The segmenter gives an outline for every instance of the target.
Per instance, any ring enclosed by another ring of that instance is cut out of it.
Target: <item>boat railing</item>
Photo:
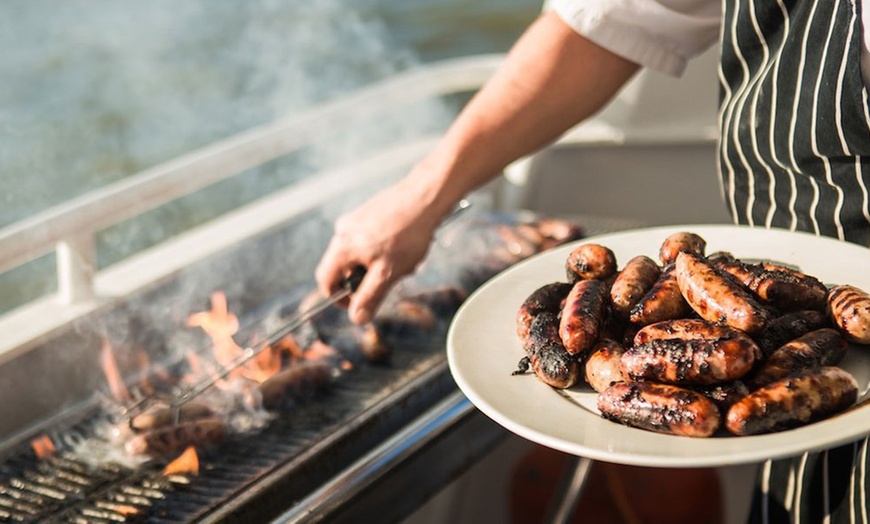
[[[97,234],[102,230],[322,140],[353,123],[424,99],[476,91],[493,73],[503,59],[502,55],[490,54],[451,59],[416,67],[311,109],[238,134],[67,201],[0,230],[0,273],[4,273],[51,254],[56,260],[57,291],[16,308],[0,316],[0,328],[8,335],[0,344],[0,356],[100,306],[102,302],[135,290],[184,267],[192,256],[203,256],[266,227],[270,223],[291,218],[332,199],[337,191],[365,185],[386,172],[412,163],[433,146],[436,136],[425,136],[375,152],[367,159],[353,161],[353,166],[311,176],[218,219],[230,223],[219,224],[219,234],[211,234],[210,223],[121,261],[97,271]],[[253,210],[253,206],[273,207],[269,214]]]

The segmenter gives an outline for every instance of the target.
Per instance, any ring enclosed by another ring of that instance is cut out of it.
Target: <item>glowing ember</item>
[[[43,459],[52,456],[56,453],[56,449],[52,440],[46,435],[41,435],[31,441],[31,447],[38,458]]]
[[[189,446],[181,455],[171,462],[163,469],[162,474],[165,476],[183,474],[197,475],[199,471],[199,460],[195,449],[193,446]]]
[[[118,367],[111,345],[108,340],[104,338],[103,340],[101,354],[101,365],[103,369],[112,395],[115,400],[122,403],[126,403],[131,402],[132,398],[124,382]]]

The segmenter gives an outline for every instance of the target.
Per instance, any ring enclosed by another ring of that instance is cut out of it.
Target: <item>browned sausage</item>
[[[723,273],[713,267],[713,265],[697,254],[682,252],[678,255],[675,265],[677,281],[682,295],[695,312],[703,318],[712,322],[721,322],[752,335],[760,332],[771,317],[769,310],[763,308],[752,294]]]
[[[517,333],[520,339],[524,340],[528,337],[530,328],[535,316],[543,312],[550,312],[558,314],[561,310],[564,301],[573,286],[564,282],[553,282],[542,286],[531,293],[524,301],[518,309],[516,322],[517,324]]]
[[[854,377],[846,371],[838,367],[830,366],[805,371],[776,381],[754,391],[736,403],[728,410],[725,423],[728,430],[736,435],[748,435],[764,433],[795,427],[823,418],[844,410],[856,402],[859,388]]]
[[[134,436],[125,443],[125,451],[131,455],[143,455],[160,456],[178,452],[189,446],[197,446],[212,445],[222,441],[226,433],[226,425],[220,418],[210,417],[174,425],[156,428]]]
[[[615,278],[611,288],[611,301],[614,311],[621,317],[628,318],[632,309],[644,296],[658,279],[661,273],[661,269],[653,259],[643,255],[639,255],[629,260]]]
[[[754,339],[765,357],[770,355],[774,351],[784,344],[807,333],[831,325],[827,315],[822,312],[814,310],[804,310],[800,311],[793,311],[774,318],[767,323],[765,327]]]
[[[453,314],[467,297],[468,293],[463,289],[458,286],[450,285],[444,285],[422,290],[407,295],[403,298],[428,306],[437,316],[445,317]]]
[[[681,293],[676,278],[675,267],[672,263],[663,269],[658,279],[644,296],[630,312],[629,320],[634,324],[645,325],[665,320],[685,317],[691,310]]]
[[[848,345],[846,339],[836,330],[832,328],[823,328],[805,334],[783,345],[771,354],[760,367],[753,371],[752,376],[747,379],[752,388],[756,388],[806,369],[835,365],[840,362],[845,355]]]
[[[827,311],[832,320],[850,341],[860,344],[870,344],[870,295],[858,287],[850,285],[839,285],[832,288],[827,295]]]
[[[628,348],[621,358],[621,372],[627,378],[634,380],[646,380],[677,384],[714,384],[733,380],[743,377],[752,369],[758,349],[749,337],[734,330],[733,336],[709,339],[684,339],[680,338],[658,339]]]
[[[659,257],[663,265],[667,265],[673,263],[680,252],[686,251],[698,254],[702,256],[705,254],[706,242],[703,238],[694,233],[688,232],[680,232],[668,236],[662,244],[659,251]]]
[[[162,406],[150,409],[132,418],[130,422],[130,427],[135,430],[140,431],[148,430],[177,423],[187,422],[193,420],[212,416],[214,412],[210,406],[201,402],[188,402],[177,409],[167,406]]]
[[[693,437],[708,437],[714,434],[720,425],[720,413],[713,401],[698,392],[677,386],[647,382],[616,383],[599,394],[597,406],[603,417],[623,424],[661,433]]]
[[[393,303],[387,304],[377,313],[373,321],[381,334],[392,336],[417,336],[433,331],[438,323],[438,319],[433,309],[421,301],[403,298]]]
[[[524,373],[530,367],[541,381],[553,387],[560,388],[570,387],[577,383],[580,377],[581,365],[577,359],[568,353],[562,344],[559,332],[559,319],[556,314],[549,312],[542,312],[535,316],[529,331],[528,337],[523,340],[523,346],[528,356],[521,360],[517,370],[514,375]]]
[[[792,311],[801,309],[824,310],[827,287],[820,281],[814,277],[784,266],[766,262],[755,264],[749,264],[735,260],[730,262],[714,264],[719,268],[733,276],[751,290],[763,300],[784,311]]]
[[[651,342],[652,340],[675,339],[689,340],[731,338],[738,336],[734,329],[722,324],[717,324],[701,319],[674,319],[654,323],[643,327],[634,334],[633,345],[639,345]]]
[[[262,396],[262,403],[264,407],[271,408],[277,407],[286,402],[306,399],[327,388],[331,383],[335,369],[325,362],[311,361],[306,361],[282,370],[257,386]]]
[[[550,218],[542,218],[532,223],[538,228],[540,233],[544,236],[545,240],[541,247],[544,250],[564,244],[568,242],[581,239],[584,235],[582,227],[576,224],[562,219]]]
[[[373,323],[369,323],[365,325],[354,328],[354,337],[357,343],[358,348],[366,361],[373,363],[383,363],[389,361],[392,354],[392,347],[388,341],[382,336],[377,326]]]
[[[563,345],[570,354],[575,355],[582,353],[590,349],[598,340],[602,328],[606,320],[608,303],[608,286],[600,280],[579,280],[573,287],[567,297],[561,314],[560,328],[559,332]]]
[[[615,383],[622,382],[623,378],[620,371],[620,359],[625,350],[623,345],[613,339],[605,339],[597,343],[592,350],[584,365],[585,377],[587,383],[596,391],[600,393]]]
[[[604,280],[616,274],[617,267],[615,254],[608,248],[599,244],[591,243],[578,245],[568,256],[566,263],[566,272],[569,282],[573,283],[579,280],[594,279]]]

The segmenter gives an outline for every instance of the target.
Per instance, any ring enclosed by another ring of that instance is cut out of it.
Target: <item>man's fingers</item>
[[[323,296],[329,296],[339,288],[346,268],[352,266],[343,257],[339,256],[338,251],[330,244],[322,257],[315,270],[315,278],[319,290]]]
[[[348,313],[350,320],[356,324],[363,324],[371,321],[376,310],[383,300],[392,284],[394,276],[392,271],[383,264],[373,264],[368,270],[358,289],[351,297]]]

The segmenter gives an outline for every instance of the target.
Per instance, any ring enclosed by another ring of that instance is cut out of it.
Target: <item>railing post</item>
[[[94,277],[96,262],[96,246],[93,234],[84,234],[64,239],[56,244],[58,290],[59,299],[65,304],[71,304],[91,299],[94,295]]]

